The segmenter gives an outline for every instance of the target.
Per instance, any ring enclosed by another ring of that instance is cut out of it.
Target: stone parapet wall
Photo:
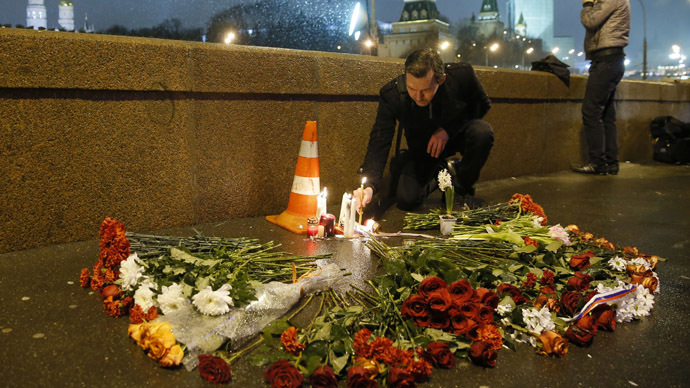
[[[402,60],[353,55],[46,31],[0,29],[0,183],[0,253],[43,245],[96,238],[99,222],[106,216],[118,217],[131,231],[145,231],[228,219],[279,213],[286,208],[305,120],[318,121],[321,186],[328,186],[333,206],[342,192],[353,189],[359,181],[356,171],[364,156],[369,132],[376,113],[378,88],[402,70]],[[481,68],[476,70],[494,104],[486,118],[496,131],[496,143],[481,180],[562,170],[580,161],[581,103],[587,78],[574,75],[569,89],[551,74]],[[680,84],[622,81],[617,99],[622,160],[643,161],[651,159],[648,125],[654,116],[671,115],[690,122],[690,85]]]

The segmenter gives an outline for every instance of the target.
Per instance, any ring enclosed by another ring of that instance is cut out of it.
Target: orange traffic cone
[[[307,121],[305,126],[287,210],[278,215],[266,216],[267,220],[286,229],[296,233],[302,234],[307,232],[307,220],[311,217],[315,217],[317,209],[317,200],[320,190],[317,133],[316,121]]]

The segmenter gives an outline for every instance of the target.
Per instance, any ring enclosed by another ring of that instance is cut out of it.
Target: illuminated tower
[[[488,38],[498,37],[503,35],[504,23],[499,20],[500,15],[496,0],[483,0],[479,14],[479,16],[476,21],[476,25],[478,28],[478,34]]]
[[[73,3],[70,1],[64,0],[59,3],[59,16],[58,23],[60,27],[67,31],[74,31],[74,10]]]
[[[507,23],[509,28],[516,32],[521,17],[527,28],[524,34],[527,38],[542,39],[544,50],[551,50],[554,46],[554,0],[508,0],[506,7],[508,15]]]
[[[46,8],[44,4],[43,0],[28,0],[27,11],[27,27],[33,27],[34,29],[43,28],[47,28],[47,19]]]
[[[515,25],[514,28],[515,34],[522,36],[526,36],[527,27],[524,18],[523,14],[521,13],[518,21]]]

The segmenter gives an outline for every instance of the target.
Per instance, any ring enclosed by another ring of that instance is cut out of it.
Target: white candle
[[[350,201],[349,210],[349,214],[346,223],[344,233],[344,237],[349,238],[354,238],[354,229],[356,217],[356,198],[353,196]]]
[[[338,221],[339,225],[342,224],[344,225],[346,218],[347,214],[349,214],[347,211],[347,207],[349,203],[349,198],[350,196],[347,192],[343,194],[340,211],[340,213]]]
[[[361,182],[360,191],[360,204],[359,221],[360,228],[362,224],[362,218],[364,205],[363,201],[364,191],[364,185],[366,182],[366,177],[363,177]]]
[[[324,190],[318,195],[317,200],[317,208],[316,217],[319,221],[321,217],[321,216],[327,213],[327,190],[325,187]]]

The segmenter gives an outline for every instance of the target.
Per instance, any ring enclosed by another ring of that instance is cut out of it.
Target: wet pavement
[[[551,224],[578,224],[581,229],[623,245],[635,245],[643,252],[667,258],[657,269],[661,291],[651,315],[643,320],[617,326],[615,333],[599,332],[590,348],[571,346],[567,355],[560,359],[539,356],[528,345],[519,345],[516,351],[501,349],[495,369],[483,369],[461,360],[453,370],[434,370],[431,380],[420,387],[689,387],[690,375],[690,297],[690,167],[651,163],[646,165],[622,164],[619,176],[588,176],[567,172],[478,183],[476,203],[490,204],[507,201],[513,193],[530,194],[545,210]],[[113,319],[104,313],[100,297],[78,286],[80,268],[92,267],[98,256],[97,230],[94,230],[94,240],[39,248],[0,255],[0,385],[7,387],[143,387],[214,386],[200,378],[197,371],[160,368],[127,337],[128,318]],[[262,218],[251,218],[159,231],[136,231],[132,232],[187,236],[200,232],[207,236],[250,237],[281,243],[281,250],[297,254],[333,253],[333,260],[353,273],[351,280],[357,282],[370,278],[378,269],[378,260],[371,256],[363,241],[334,239],[314,243],[269,223]],[[264,368],[255,367],[242,360],[233,365],[233,377],[229,387],[267,387],[262,377]],[[402,227],[404,213],[391,207],[380,220],[384,232],[396,232]],[[424,206],[428,208],[441,206],[439,193],[433,193]],[[402,238],[389,238],[388,243],[399,246]]]

